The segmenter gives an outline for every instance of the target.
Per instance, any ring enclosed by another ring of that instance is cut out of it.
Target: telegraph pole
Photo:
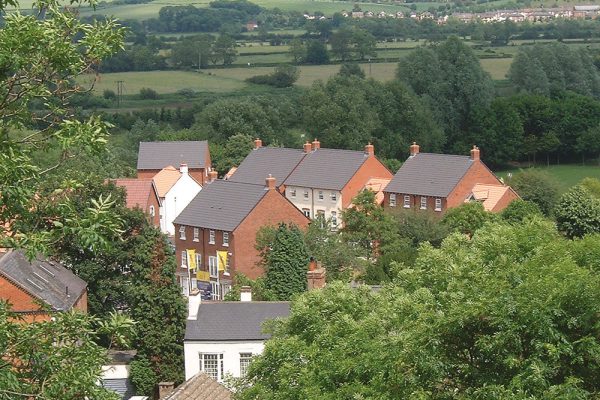
[[[124,82],[123,80],[119,80],[118,82],[117,80],[117,107],[119,108],[121,104],[122,100],[123,90],[123,86]]]

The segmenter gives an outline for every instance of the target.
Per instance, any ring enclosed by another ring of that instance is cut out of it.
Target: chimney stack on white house
[[[412,142],[414,143],[410,146],[410,156],[412,157],[416,155],[420,152],[420,147],[416,142]]]
[[[201,298],[200,291],[196,288],[192,289],[188,298],[188,320],[196,320],[201,302]]]
[[[242,286],[240,290],[240,301],[243,302],[251,302],[252,300],[252,290],[250,286]]]
[[[182,163],[180,166],[180,172],[185,175],[189,174],[188,173],[188,165],[186,163]]]

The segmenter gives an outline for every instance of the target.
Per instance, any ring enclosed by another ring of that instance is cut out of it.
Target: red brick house
[[[160,217],[159,213],[160,207],[160,200],[156,185],[154,184],[153,179],[115,179],[114,181],[115,185],[123,188],[126,193],[126,207],[132,209],[139,208],[147,214],[151,222],[155,226],[160,227]]]
[[[301,212],[276,189],[276,181],[274,177],[267,177],[266,184],[258,185],[220,180],[216,180],[206,185],[174,221],[176,231],[175,240],[178,265],[177,276],[185,294],[190,287],[197,288],[199,283],[206,288],[209,283],[213,299],[220,299],[229,290],[232,279],[238,272],[254,279],[262,275],[264,270],[258,265],[260,258],[255,246],[257,232],[263,226],[276,225],[282,222],[295,224],[301,227],[306,227],[310,221]],[[225,252],[227,260],[226,265],[218,265],[218,252]],[[195,263],[197,267],[194,271],[189,269],[190,262]],[[189,250],[194,250],[192,261]]]
[[[21,316],[25,322],[45,321],[50,320],[52,313],[76,309],[82,312],[87,312],[87,283],[78,277],[58,262],[40,258],[34,260],[30,262],[21,251],[10,251],[0,257],[0,299],[7,301],[11,304],[11,310]],[[43,306],[49,307],[47,311]]]
[[[475,145],[468,156],[452,155],[429,153],[421,153],[418,145],[414,143],[410,147],[410,156],[405,162],[384,190],[384,207],[391,210],[397,208],[431,211],[441,214],[449,208],[456,207],[467,201],[482,201],[487,210],[497,212],[503,209],[518,196],[511,188],[503,184],[480,159],[480,151]]]
[[[137,177],[144,179],[151,179],[164,168],[170,166],[178,166],[183,164],[187,164],[190,176],[194,178],[202,186],[208,179],[208,174],[211,169],[211,158],[207,141],[172,141],[170,142],[140,142],[138,155],[137,170]]]

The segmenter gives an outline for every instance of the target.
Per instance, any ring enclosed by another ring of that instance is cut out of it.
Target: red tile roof
[[[126,192],[126,206],[131,209],[138,207],[145,211],[147,210],[149,204],[148,203],[153,190],[153,186],[152,179],[117,179],[114,181],[116,185],[124,188]]]

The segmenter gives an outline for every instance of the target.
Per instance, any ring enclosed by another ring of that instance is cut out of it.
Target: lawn
[[[513,60],[512,58],[500,58],[496,59],[481,59],[480,63],[485,71],[489,72],[493,80],[501,80],[506,79],[506,75],[508,71]]]
[[[560,192],[563,193],[586,177],[590,177],[600,179],[600,166],[594,165],[585,165],[569,164],[567,165],[552,165],[548,167],[544,166],[540,166],[536,167],[549,173],[556,178],[560,186]],[[513,169],[509,170],[499,171],[496,174],[501,177],[505,177],[509,172],[514,174],[519,169]]]

